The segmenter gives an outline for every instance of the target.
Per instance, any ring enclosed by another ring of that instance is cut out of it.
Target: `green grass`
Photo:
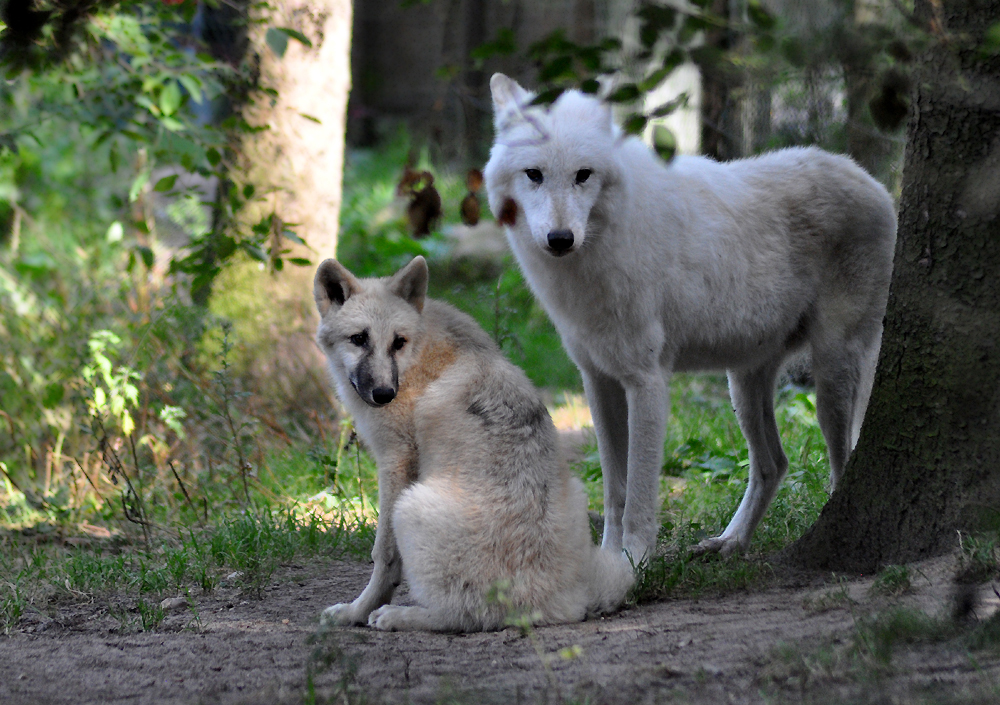
[[[912,591],[912,582],[911,569],[904,565],[891,565],[883,568],[876,577],[870,590],[872,594],[885,596],[896,597]]]
[[[69,549],[53,544],[34,544],[13,540],[6,540],[0,549],[0,630],[12,630],[27,610],[43,611],[59,600],[115,596],[128,598],[139,615],[141,627],[148,630],[163,620],[159,602],[164,596],[213,591],[227,575],[235,575],[232,584],[249,597],[261,599],[278,566],[298,558],[317,556],[362,558],[370,552],[375,530],[361,518],[343,514],[336,518],[315,513],[303,514],[290,509],[272,510],[265,508],[225,517],[208,528],[183,530],[177,537],[163,537],[151,546],[133,545]]]

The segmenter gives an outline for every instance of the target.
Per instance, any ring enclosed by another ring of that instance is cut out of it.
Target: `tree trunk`
[[[352,8],[350,0],[271,0],[269,15],[250,25],[250,51],[255,53],[259,68],[258,89],[241,112],[250,126],[267,128],[245,137],[239,148],[239,159],[247,182],[257,186],[256,198],[245,210],[243,228],[273,213],[272,245],[293,249],[288,256],[309,258],[314,266],[302,267],[286,264],[281,272],[261,271],[255,262],[225,270],[214,288],[211,309],[233,320],[237,343],[237,370],[253,379],[262,397],[283,404],[319,406],[328,404],[322,358],[312,341],[317,321],[312,295],[312,280],[317,262],[335,255],[341,202],[347,97],[350,89],[350,50]],[[287,28],[305,35],[311,47],[290,36],[282,56],[275,51],[275,28]],[[281,235],[285,224],[305,241],[309,249],[302,248]],[[272,29],[272,42],[267,42],[267,30]]]
[[[870,572],[884,565],[923,558],[957,546],[956,530],[975,529],[985,515],[1000,510],[1000,227],[1000,56],[984,56],[978,49],[984,30],[1000,20],[996,3],[946,0],[938,6],[928,0],[918,4],[918,14],[938,36],[921,63],[908,131],[895,265],[876,380],[860,439],[842,480],[813,528],[787,552],[794,561],[816,568]]]
[[[705,31],[705,43],[702,51],[696,50],[694,59],[700,70],[702,78],[700,111],[701,131],[701,153],[718,161],[725,161],[741,157],[737,127],[738,105],[733,93],[739,86],[741,77],[733,66],[721,58],[722,53],[731,49],[733,45],[733,37],[729,29],[724,26]],[[713,0],[709,10],[715,16],[731,21],[731,4],[726,0]]]
[[[298,223],[296,230],[321,257],[332,257],[335,251],[340,212],[346,108],[350,84],[351,0],[273,0],[269,21],[259,26],[251,38],[260,60],[260,87],[276,89],[277,97],[273,100],[262,94],[244,113],[251,125],[269,127],[244,142],[243,153],[250,169],[261,173],[257,183],[270,184],[271,196],[262,203],[265,209],[273,208],[285,223]],[[284,56],[278,56],[265,42],[266,29],[284,26],[300,32],[312,42],[311,48],[290,38]]]

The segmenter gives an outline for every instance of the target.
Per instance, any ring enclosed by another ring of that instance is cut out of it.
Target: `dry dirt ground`
[[[955,642],[906,648],[895,655],[891,667],[879,667],[853,650],[856,617],[890,604],[869,594],[870,578],[831,581],[829,576],[791,575],[776,567],[776,584],[758,591],[640,605],[605,619],[539,629],[526,636],[514,629],[484,634],[379,633],[365,628],[338,629],[317,638],[318,614],[329,603],[352,599],[366,583],[371,567],[360,562],[329,562],[283,567],[261,601],[249,600],[232,588],[195,598],[198,622],[191,610],[172,611],[155,631],[139,632],[115,616],[114,602],[83,597],[45,615],[27,614],[13,634],[0,638],[0,703],[310,703],[310,678],[318,702],[601,703],[901,703],[1000,702],[1000,657],[995,653],[969,652]],[[948,608],[953,557],[916,565],[914,591],[899,601],[937,614]],[[977,608],[980,614],[997,606],[984,597]]]

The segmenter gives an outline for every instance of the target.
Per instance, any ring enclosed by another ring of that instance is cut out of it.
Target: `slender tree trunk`
[[[317,321],[311,292],[316,263],[335,254],[341,202],[347,100],[350,87],[350,45],[352,25],[351,0],[270,0],[267,17],[252,17],[249,51],[254,53],[259,70],[258,88],[242,108],[242,116],[250,125],[263,129],[245,137],[238,149],[242,173],[234,173],[234,181],[254,184],[258,190],[241,217],[246,228],[273,213],[272,248],[292,250],[286,256],[310,258],[314,266],[301,267],[288,264],[278,273],[251,263],[222,272],[212,297],[212,309],[234,320],[237,342],[237,369],[252,378],[261,397],[282,406],[320,406],[328,404],[322,358],[312,341]],[[285,27],[304,36],[311,46],[288,35],[285,50],[279,55],[274,30]],[[300,247],[283,235],[286,225],[307,243],[308,249]]]
[[[271,185],[271,197],[262,203],[263,209],[273,208],[285,223],[298,223],[296,230],[321,257],[334,256],[340,211],[346,110],[350,81],[351,0],[273,0],[269,21],[257,26],[251,37],[260,62],[260,87],[276,89],[277,97],[272,100],[266,95],[258,95],[254,104],[244,112],[251,125],[269,128],[244,142],[243,151],[249,169],[261,173],[257,182]],[[290,38],[283,56],[279,56],[265,43],[266,29],[283,26],[300,32],[313,43],[310,47]]]
[[[909,125],[894,272],[877,375],[862,434],[842,480],[813,528],[787,552],[793,560],[813,567],[870,572],[883,565],[922,558],[957,546],[956,530],[974,529],[985,516],[1000,510],[1000,164],[1000,55],[985,56],[978,49],[984,30],[1000,20],[996,2],[918,1],[918,14],[937,35],[933,47],[923,58]]]
[[[701,124],[701,153],[721,162],[740,157],[738,127],[739,106],[733,93],[740,85],[740,76],[733,66],[718,58],[718,53],[706,50],[714,49],[724,53],[733,47],[733,39],[729,29],[722,27],[705,31],[705,60],[699,60],[699,53],[694,56],[702,75],[702,86],[700,112]],[[710,10],[713,15],[730,20],[730,3],[726,0],[713,0]]]

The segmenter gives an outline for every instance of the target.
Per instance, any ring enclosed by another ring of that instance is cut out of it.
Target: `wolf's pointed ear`
[[[334,306],[339,307],[343,305],[351,295],[360,291],[360,283],[346,268],[334,259],[327,259],[319,266],[314,279],[314,297],[321,319]]]
[[[494,107],[494,114],[498,115],[509,108],[520,106],[527,102],[529,93],[514,80],[501,73],[495,73],[490,79],[490,86]]]
[[[391,292],[403,299],[415,308],[418,312],[422,312],[428,284],[428,270],[426,261],[423,256],[417,256],[408,264],[391,277],[388,283],[388,287]]]

